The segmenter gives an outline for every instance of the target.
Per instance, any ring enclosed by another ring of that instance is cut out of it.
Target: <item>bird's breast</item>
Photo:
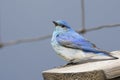
[[[67,61],[71,61],[76,62],[80,61],[80,60],[85,58],[85,53],[83,51],[75,49],[69,48],[67,48],[58,44],[59,43],[56,42],[52,43],[53,48],[57,54],[65,60]]]

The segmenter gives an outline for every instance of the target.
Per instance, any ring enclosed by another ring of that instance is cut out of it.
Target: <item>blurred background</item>
[[[45,35],[52,34],[53,30],[54,30],[54,26],[52,23],[53,20],[66,20],[75,30],[80,29],[82,28],[81,21],[82,23],[81,14],[81,0],[0,0],[0,42],[8,42],[12,40],[16,40],[20,39],[44,36]],[[58,66],[63,65],[67,63],[56,55],[56,54],[53,50],[50,43],[50,38],[44,40],[27,43],[20,44],[16,45],[8,46],[1,48],[0,49],[0,80],[42,80],[42,77],[41,72],[48,69]],[[85,0],[85,23],[86,28],[90,28],[109,24],[116,24],[120,23],[120,0]],[[89,32],[83,35],[87,38],[87,39],[91,41],[101,48],[109,51],[120,50],[120,27],[114,27],[110,28],[106,28],[94,31]]]

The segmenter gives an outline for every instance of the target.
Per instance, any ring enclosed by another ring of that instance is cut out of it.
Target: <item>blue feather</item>
[[[115,57],[109,54],[109,52],[101,50],[95,46],[96,45],[92,43],[86,39],[81,35],[76,32],[64,21],[58,20],[60,21],[53,21],[53,23],[54,23],[56,27],[54,33],[53,32],[52,44],[53,46],[55,50],[59,53],[61,53],[61,48],[62,50],[64,46],[64,49],[67,49],[64,51],[68,51],[66,50],[69,49],[67,50],[72,49],[72,51],[75,55],[74,51],[75,52],[79,50],[84,52],[84,54],[92,54],[90,55],[95,54],[100,54],[98,55],[113,57],[111,58],[117,59],[117,57]],[[68,54],[66,55],[63,51],[62,56],[65,56],[63,57],[64,59],[67,55],[69,59],[70,55]],[[74,58],[76,56],[73,56],[73,60]],[[80,55],[84,56],[81,54],[80,54]],[[58,45],[56,46],[53,45]]]

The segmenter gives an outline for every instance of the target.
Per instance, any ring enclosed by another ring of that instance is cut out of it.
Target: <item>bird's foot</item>
[[[79,63],[70,62],[65,65],[77,65]]]
[[[79,64],[80,63],[76,63],[70,62],[66,64],[61,67],[69,67],[70,66]]]
[[[79,64],[80,63],[76,63],[70,62],[64,65],[58,66],[60,67],[56,67],[54,68],[58,68],[69,67],[70,66]]]

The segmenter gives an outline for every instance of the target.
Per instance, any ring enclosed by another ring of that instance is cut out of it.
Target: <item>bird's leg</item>
[[[71,65],[75,65],[79,64],[79,62],[75,62],[75,59],[73,59],[69,61],[70,62],[65,65],[67,66]]]
[[[70,66],[80,64],[78,63],[70,62],[66,64],[61,66],[55,68],[57,68],[68,67]]]
[[[75,65],[79,63],[70,62],[65,65]]]

